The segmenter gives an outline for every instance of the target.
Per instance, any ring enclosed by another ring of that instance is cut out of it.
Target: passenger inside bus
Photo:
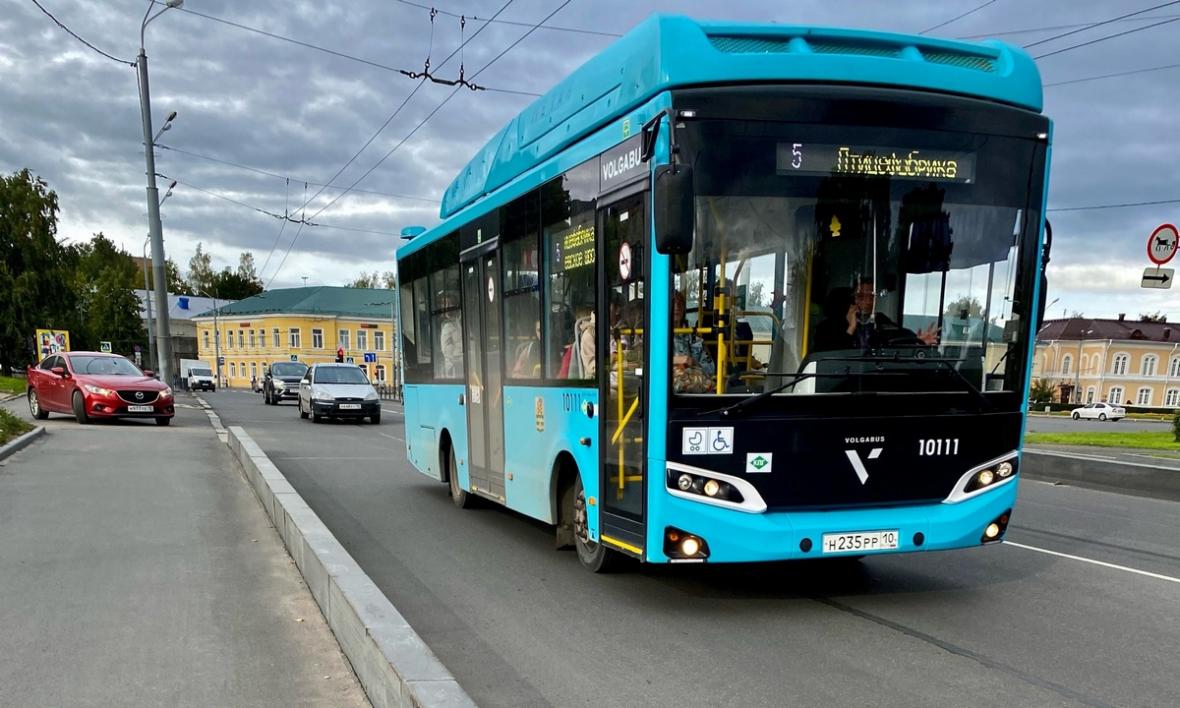
[[[672,349],[673,385],[675,393],[703,393],[712,391],[715,386],[716,367],[702,338],[694,332],[674,332]],[[686,317],[686,298],[682,292],[676,291],[673,297],[673,323],[676,328],[688,328],[689,324]]]
[[[442,307],[448,309],[443,313],[439,336],[441,340],[439,344],[443,358],[443,368],[442,375],[447,378],[457,378],[461,376],[463,349],[461,320],[455,297],[452,293],[445,293],[440,295],[439,300]]]
[[[512,378],[538,378],[540,373],[540,357],[541,325],[540,320],[535,320],[535,338],[521,343],[516,350],[512,372]]]

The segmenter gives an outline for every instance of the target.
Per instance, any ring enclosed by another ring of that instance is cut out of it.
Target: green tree
[[[189,263],[188,282],[194,294],[200,294],[200,292],[211,293],[218,275],[213,269],[211,255],[203,251],[203,244],[199,242],[195,252]]]
[[[1045,379],[1038,379],[1033,382],[1030,387],[1030,400],[1035,404],[1051,403],[1055,392],[1055,387],[1051,382]]]
[[[1167,321],[1167,315],[1159,311],[1152,313],[1141,313],[1139,316],[1139,322],[1166,323]]]
[[[179,267],[176,262],[169,258],[165,263],[165,267],[167,290],[168,294],[181,295],[195,295],[191,287],[181,274]],[[149,260],[147,267],[148,290],[154,290],[154,272]],[[139,284],[142,285],[142,275],[139,279]]]
[[[983,306],[976,297],[964,295],[946,305],[944,313],[946,318],[955,319],[968,319],[974,317],[981,317],[983,310]]]
[[[241,300],[263,292],[263,285],[259,279],[250,280],[243,276],[240,271],[235,271],[227,267],[214,275],[212,286],[206,291],[220,299],[231,300]]]
[[[47,327],[69,329],[78,322],[73,288],[68,270],[68,251],[56,240],[58,203],[57,197],[44,180],[24,169],[7,177],[0,177],[0,370],[8,374],[14,366],[22,366],[37,359],[34,343],[35,329]]]
[[[146,334],[140,314],[139,301],[134,292],[135,288],[142,284],[134,258],[100,232],[94,235],[89,242],[75,246],[72,252],[74,267],[74,286],[81,320],[71,343],[75,349],[96,349],[101,341],[111,341],[114,350],[129,355],[135,344],[146,345]]]
[[[348,284],[347,287],[358,288],[383,289],[396,289],[397,285],[397,275],[391,271],[386,271],[383,273],[376,271],[369,273],[362,271],[360,275]]]

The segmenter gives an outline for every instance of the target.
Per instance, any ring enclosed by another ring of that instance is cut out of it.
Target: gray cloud
[[[345,52],[388,66],[421,69],[431,29],[426,11],[394,2],[188,0],[185,11],[170,11],[152,23],[147,33],[155,121],[172,109],[180,115],[161,143],[292,177],[290,182],[163,149],[157,155],[160,173],[278,214],[304,202],[304,180],[321,183],[337,171],[416,86],[396,73],[247,32],[197,16],[199,12]],[[101,230],[138,253],[146,230],[141,127],[134,70],[99,57],[59,30],[29,2],[17,2],[0,22],[0,166],[6,174],[26,166],[46,178],[61,197],[62,235],[80,239]],[[1050,208],[1179,198],[1180,146],[1175,136],[1174,93],[1179,69],[1046,88],[1046,111],[1056,122]],[[1180,320],[1180,300],[1169,291],[1139,291],[1145,237],[1159,222],[1180,220],[1179,205],[1051,213],[1057,236],[1050,275],[1056,305],[1098,316],[1159,309]],[[632,2],[577,0],[550,21],[554,24],[623,33],[653,11],[746,21],[855,26],[913,33],[976,6],[973,0],[940,3],[881,3],[873,0],[719,3],[704,0]],[[386,234],[305,227],[274,284],[339,283],[361,271],[391,267],[397,231],[407,223],[435,224],[438,205],[355,192],[334,203],[316,221]],[[532,98],[500,93],[463,91],[358,186],[362,189],[437,198],[473,152]],[[253,250],[260,265],[279,236],[281,222],[182,185],[163,206],[165,235],[170,255],[184,266],[199,241],[213,253],[216,266],[233,265],[241,249]],[[611,41],[608,37],[539,30],[476,79],[491,87],[542,93]],[[1047,58],[1040,63],[1046,83],[1173,63],[1177,23]],[[955,37],[1106,19],[1141,7],[1130,3],[1002,0],[934,34]],[[45,0],[45,6],[81,35],[116,56],[134,59],[144,3]],[[438,16],[433,32],[432,67],[442,75],[455,76],[462,60],[468,77],[526,31],[526,27],[492,24],[445,66],[438,65],[461,41],[458,19]],[[349,185],[391,149],[451,91],[447,87],[426,85],[377,139],[334,182]],[[500,17],[534,23],[557,6],[557,0],[517,0]],[[1147,23],[1122,22],[1033,48],[1034,55]],[[502,0],[454,0],[441,7],[473,17],[490,18]],[[298,227],[285,225],[265,275],[271,276]],[[1055,33],[1049,30],[1002,35],[1008,41],[1030,43]],[[329,188],[308,207],[317,210],[340,192]],[[470,38],[482,23],[470,19],[461,36]]]

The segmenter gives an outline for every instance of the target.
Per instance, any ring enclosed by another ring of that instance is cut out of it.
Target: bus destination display
[[[941,182],[972,183],[974,179],[975,153],[889,147],[840,145],[805,143],[778,143],[777,148],[776,170],[778,174],[805,174],[809,175],[882,177]]]
[[[554,239],[555,249],[554,263],[558,271],[566,271],[593,265],[595,261],[595,227],[591,224],[574,227],[560,234]]]

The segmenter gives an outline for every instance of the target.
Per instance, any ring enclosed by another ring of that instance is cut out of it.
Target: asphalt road
[[[1064,416],[1035,416],[1029,416],[1027,430],[1033,432],[1111,432],[1142,431],[1165,432],[1171,429],[1171,422],[1134,419],[1125,419],[1117,421],[1080,420],[1076,421]]]
[[[382,425],[347,423],[316,425],[300,420],[293,405],[266,407],[255,394],[222,392],[205,396],[228,425],[243,425],[478,702],[486,706],[782,706],[1156,706],[1180,704],[1180,550],[1180,504],[1025,481],[1007,544],[963,551],[867,559],[861,562],[813,562],[750,566],[641,567],[620,575],[594,576],[581,569],[572,553],[555,551],[549,528],[494,506],[464,511],[453,508],[443,486],[418,474],[405,463],[402,418],[391,403]]]

